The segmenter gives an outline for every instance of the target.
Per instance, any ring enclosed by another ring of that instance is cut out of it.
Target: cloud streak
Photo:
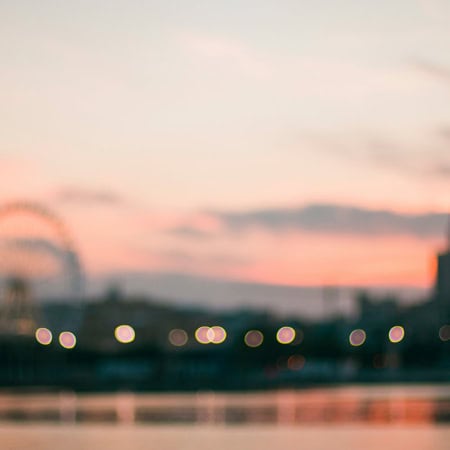
[[[199,240],[205,240],[209,239],[213,237],[213,233],[210,231],[206,231],[195,227],[190,225],[184,225],[186,226],[181,226],[169,229],[167,233],[172,235],[184,238]]]
[[[243,212],[215,212],[214,214],[230,231],[239,231],[253,227],[262,228],[275,233],[284,232],[290,230],[344,234],[352,234],[369,236],[374,235],[410,235],[420,238],[440,237],[444,235],[447,219],[447,214],[441,213],[408,214],[385,210],[376,210],[329,204],[314,204],[297,208],[284,208],[262,209]]]
[[[313,134],[305,135],[304,142],[316,149],[336,158],[356,161],[362,164],[397,173],[414,179],[448,181],[448,170],[450,163],[447,147],[442,146],[442,139],[448,140],[450,135],[449,130],[445,127],[441,127],[435,135],[425,137],[429,140],[426,149],[407,143],[398,142],[392,139],[376,136],[365,135],[347,136]]]
[[[203,255],[195,253],[178,250],[169,250],[157,253],[164,260],[171,263],[186,265],[187,263],[192,269],[192,266],[209,267],[212,265],[218,267],[226,266],[227,267],[231,265],[236,266],[244,266],[249,264],[252,260],[235,255],[225,254],[211,254]]]
[[[64,203],[86,205],[117,205],[123,203],[122,197],[113,191],[105,190],[95,190],[80,188],[65,188],[58,192],[56,195],[57,200]]]

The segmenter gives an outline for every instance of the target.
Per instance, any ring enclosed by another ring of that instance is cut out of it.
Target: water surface
[[[0,449],[5,450],[48,450],[52,449],[77,450],[137,450],[144,449],[173,450],[196,449],[213,446],[215,450],[281,450],[289,448],[348,450],[396,449],[409,450],[448,450],[450,439],[450,385],[444,386],[381,386],[365,387],[357,386],[337,388],[238,394],[203,393],[193,394],[136,394],[130,393],[77,395],[71,392],[51,394],[0,394]]]

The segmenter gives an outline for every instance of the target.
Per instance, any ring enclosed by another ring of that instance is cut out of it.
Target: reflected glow
[[[210,331],[210,327],[206,326],[200,326],[195,332],[195,338],[199,343],[204,344],[209,344],[211,341],[211,336],[212,338],[214,332]]]
[[[293,342],[296,336],[296,332],[295,331],[292,327],[286,326],[279,329],[276,336],[277,341],[281,344],[289,344]]]
[[[131,326],[127,325],[120,325],[115,328],[114,334],[117,341],[121,343],[126,344],[133,342],[135,339],[135,331]]]
[[[185,330],[181,329],[174,329],[169,332],[169,336],[168,338],[170,343],[175,346],[180,347],[185,345],[188,341],[188,336]]]
[[[349,341],[352,346],[360,346],[364,344],[366,340],[366,334],[364,330],[360,329],[356,329],[351,332],[349,337]]]
[[[258,347],[263,343],[264,337],[262,332],[258,330],[251,330],[246,333],[244,338],[245,344],[249,347],[254,348]]]
[[[450,325],[443,325],[439,330],[439,336],[442,341],[445,342],[450,340]]]
[[[305,357],[301,355],[293,355],[288,358],[287,365],[290,370],[300,370],[304,367],[305,363]]]
[[[38,328],[35,333],[35,336],[38,343],[42,345],[49,345],[52,341],[52,335],[51,331],[46,328]]]
[[[60,333],[59,338],[59,342],[62,347],[68,349],[73,349],[76,345],[76,337],[73,333],[68,331],[65,331]]]
[[[210,340],[213,344],[219,344],[223,343],[226,339],[227,335],[226,331],[223,327],[219,326],[212,326],[208,332],[208,333]]]
[[[402,341],[405,335],[404,327],[400,326],[395,326],[390,329],[389,334],[389,340],[393,343],[398,343]]]

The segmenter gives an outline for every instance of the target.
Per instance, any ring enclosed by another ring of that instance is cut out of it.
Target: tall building
[[[436,297],[439,304],[439,309],[444,319],[448,321],[450,313],[450,215],[449,217],[449,223],[446,249],[442,253],[438,254],[437,267],[436,290]]]

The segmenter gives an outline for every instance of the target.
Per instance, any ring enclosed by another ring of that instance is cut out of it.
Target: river
[[[350,450],[370,449],[448,450],[450,439],[450,385],[431,386],[359,386],[237,394],[205,392],[196,394],[136,394],[125,392],[114,394],[92,394],[78,395],[71,392],[49,393],[0,393],[0,449],[5,450],[91,450],[138,450],[142,449],[171,450],[198,449],[202,446],[213,446],[215,450],[280,450],[287,448]]]

